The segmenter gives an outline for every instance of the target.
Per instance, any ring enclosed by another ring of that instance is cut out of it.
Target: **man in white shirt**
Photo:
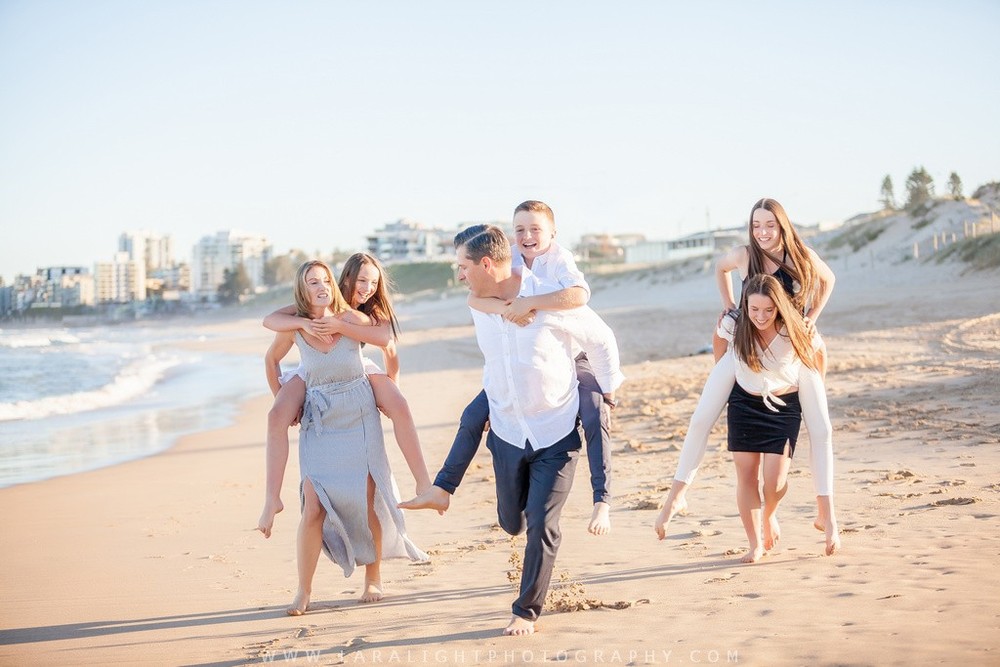
[[[490,429],[486,441],[493,458],[498,500],[498,518],[502,529],[513,535],[527,531],[519,598],[512,604],[512,619],[505,629],[504,635],[531,635],[545,599],[561,536],[558,520],[570,490],[581,443],[576,427],[579,400],[574,353],[574,342],[587,353],[600,387],[610,401],[622,380],[616,343],[607,325],[588,307],[566,311],[536,313],[533,323],[521,328],[500,316],[472,310],[478,343],[485,358],[483,382],[489,401]],[[528,268],[512,273],[510,245],[502,229],[492,225],[477,225],[456,236],[458,275],[475,296],[509,299],[534,296],[541,287]]]

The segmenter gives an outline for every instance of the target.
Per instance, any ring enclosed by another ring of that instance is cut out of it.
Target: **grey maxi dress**
[[[312,348],[297,331],[296,338],[305,375],[306,394],[299,438],[301,481],[309,480],[326,512],[323,528],[323,552],[350,576],[355,566],[373,563],[376,557],[374,543],[367,519],[367,480],[369,473],[375,484],[374,506],[382,531],[382,558],[408,558],[412,560],[427,560],[428,556],[407,537],[402,510],[397,507],[399,495],[386,455],[380,416],[369,382],[363,368],[360,343],[342,335],[328,353]],[[304,500],[300,482],[300,500]]]

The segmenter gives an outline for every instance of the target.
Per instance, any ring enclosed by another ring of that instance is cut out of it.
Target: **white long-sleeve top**
[[[778,396],[798,386],[798,379],[802,364],[790,342],[784,325],[768,346],[763,350],[757,345],[757,351],[762,367],[761,372],[755,372],[736,354],[733,343],[736,321],[730,316],[723,317],[718,329],[718,335],[730,343],[726,354],[733,355],[736,381],[746,392],[762,396],[765,404],[770,410],[777,411],[776,405],[786,405]],[[818,334],[812,341],[814,349],[818,348],[819,340]]]
[[[571,310],[538,312],[532,324],[521,328],[505,320],[499,315],[487,314],[471,309],[478,343],[485,359],[483,381],[489,401],[491,429],[504,441],[523,449],[528,441],[535,450],[554,445],[574,429],[579,408],[578,385],[573,351],[574,342],[587,353],[597,381],[604,393],[614,392],[624,380],[620,367],[618,346],[613,332],[593,310],[585,306]],[[522,267],[519,296],[531,296],[549,291],[526,267]]]

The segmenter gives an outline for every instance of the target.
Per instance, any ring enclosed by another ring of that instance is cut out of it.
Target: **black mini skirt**
[[[730,396],[727,413],[728,431],[728,450],[732,451],[783,454],[787,442],[789,446],[790,457],[793,455],[801,423],[801,407],[797,390],[778,397],[787,404],[785,406],[775,405],[780,411],[774,412],[765,405],[763,397],[748,393],[736,382]]]

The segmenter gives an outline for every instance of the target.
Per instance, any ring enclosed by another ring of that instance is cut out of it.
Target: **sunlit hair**
[[[554,214],[551,208],[543,202],[536,200],[527,200],[518,205],[514,211],[514,215],[521,211],[542,213],[555,225]]]
[[[502,264],[511,262],[511,247],[505,232],[497,225],[480,224],[467,228],[456,235],[454,240],[455,248],[458,249],[464,246],[465,252],[469,259],[478,264],[485,257],[489,257],[493,262]]]
[[[302,317],[313,317],[312,312],[313,306],[310,299],[309,291],[306,284],[307,273],[314,267],[319,267],[326,271],[330,281],[331,301],[329,308],[334,315],[350,309],[334,278],[333,272],[327,264],[318,260],[304,262],[297,270],[295,282],[294,297],[297,314]]]
[[[802,287],[797,294],[789,295],[798,311],[804,312],[817,284],[817,274],[805,245],[790,221],[783,207],[774,199],[764,198],[756,202],[751,210],[748,224],[749,244],[749,254],[748,277],[765,272],[765,256],[769,258],[785,270]],[[765,209],[774,215],[778,224],[783,252],[781,256],[776,256],[762,249],[753,234],[753,213],[759,209]]]
[[[736,321],[733,343],[735,353],[754,373],[763,370],[758,349],[766,350],[767,346],[762,339],[762,334],[752,322],[749,310],[748,300],[751,295],[762,295],[770,299],[775,305],[777,311],[774,325],[782,336],[788,338],[796,354],[805,366],[815,370],[814,351],[811,339],[807,334],[803,318],[788,296],[779,280],[768,274],[758,274],[749,279],[742,293],[740,307],[740,314]]]
[[[342,293],[348,296],[352,306],[358,277],[361,270],[366,264],[374,267],[378,273],[378,280],[375,292],[368,299],[365,303],[356,305],[355,309],[367,315],[376,326],[388,321],[394,339],[398,338],[398,322],[391,303],[390,294],[392,286],[388,275],[379,261],[374,256],[359,251],[347,259],[342,269],[339,287]]]

